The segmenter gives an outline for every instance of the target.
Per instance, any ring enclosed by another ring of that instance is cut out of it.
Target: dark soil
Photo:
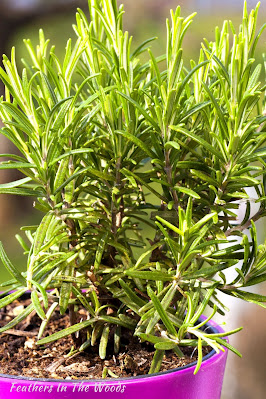
[[[41,347],[36,345],[38,330],[40,323],[40,318],[34,312],[15,328],[0,335],[0,373],[35,378],[76,379],[91,379],[102,378],[104,368],[110,371],[107,377],[111,377],[113,372],[116,376],[123,377],[127,377],[147,374],[149,370],[153,356],[153,346],[148,344],[141,344],[136,337],[129,336],[123,338],[122,345],[122,349],[121,353],[115,356],[109,355],[106,360],[101,360],[97,352],[98,347],[90,348],[88,352],[78,352],[71,356],[67,356],[73,344],[71,336],[64,338]],[[165,371],[186,365],[197,360],[195,348],[184,348],[185,353],[185,357],[180,359],[172,351],[167,351],[162,364],[161,371]],[[29,305],[29,300],[16,302],[0,310],[0,326],[4,325],[20,312],[23,307]],[[58,311],[53,317],[49,325],[45,335],[50,335],[64,328],[68,327],[69,320],[67,315],[61,316]],[[212,348],[204,348],[204,355],[208,354]]]

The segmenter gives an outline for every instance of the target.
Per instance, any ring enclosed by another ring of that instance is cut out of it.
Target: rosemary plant
[[[27,256],[27,271],[19,272],[0,245],[0,258],[13,278],[0,286],[7,287],[0,300],[0,307],[5,307],[27,291],[31,292],[31,304],[12,320],[0,329],[1,333],[12,328],[35,310],[42,320],[37,343],[42,345],[72,334],[76,350],[89,351],[91,346],[98,346],[100,357],[105,359],[108,345],[113,345],[114,354],[119,352],[121,336],[128,330],[142,341],[154,344],[155,350],[150,373],[159,371],[165,351],[171,350],[182,357],[182,347],[190,345],[198,348],[198,372],[202,359],[202,347],[207,345],[218,351],[228,347],[237,353],[220,334],[208,334],[204,325],[217,312],[224,315],[225,307],[218,297],[220,292],[265,306],[266,297],[250,292],[246,289],[266,280],[266,246],[258,245],[255,222],[266,215],[266,148],[266,119],[263,98],[265,87],[260,83],[262,67],[254,57],[257,43],[266,25],[257,32],[256,27],[259,5],[249,13],[245,4],[242,24],[238,30],[226,20],[221,30],[216,28],[214,42],[204,41],[197,60],[184,66],[182,42],[195,14],[183,19],[179,6],[167,22],[167,41],[165,54],[156,58],[150,49],[153,38],[132,49],[132,38],[123,29],[123,6],[118,8],[116,0],[89,0],[90,22],[82,11],[78,10],[74,28],[77,38],[75,43],[68,41],[62,63],[41,30],[39,45],[35,49],[29,39],[24,41],[29,54],[21,73],[17,70],[14,47],[10,59],[4,55],[0,76],[5,85],[5,95],[0,102],[0,116],[4,124],[1,133],[15,145],[20,155],[2,154],[8,161],[1,162],[0,169],[17,169],[26,177],[0,186],[0,193],[34,197],[34,206],[43,215],[39,225],[23,227],[24,236],[16,236]],[[70,327],[47,337],[45,333],[47,325],[57,307],[63,316],[68,311]],[[85,321],[80,320],[78,310],[82,306],[89,315]],[[246,210],[243,220],[239,220],[238,209],[244,201]],[[208,305],[213,310],[207,320],[200,319]],[[232,282],[225,272],[230,267],[237,272]],[[252,214],[252,201],[260,204],[257,214]],[[141,62],[143,52],[147,53],[148,62]],[[254,198],[250,197],[250,187],[254,192]]]

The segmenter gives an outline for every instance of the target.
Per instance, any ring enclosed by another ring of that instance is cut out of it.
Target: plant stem
[[[114,194],[114,199],[112,199],[111,206],[111,231],[115,241],[117,240],[117,232],[118,230],[121,226],[123,218],[124,212],[124,205],[123,196],[120,196],[120,194]],[[121,157],[119,157],[116,164],[116,178],[115,182],[114,187],[120,190],[121,186]],[[113,247],[111,247],[109,253],[109,263],[112,264],[114,263],[114,259],[116,254],[116,249]],[[119,207],[117,210],[117,203],[119,200],[120,197]]]
[[[241,232],[248,228],[251,224],[252,221],[255,222],[258,220],[259,220],[263,213],[261,209],[257,212],[257,213],[244,224],[242,225],[236,226],[232,228],[225,232],[225,236],[227,237],[231,235],[233,235],[234,232],[239,231]]]
[[[176,211],[178,211],[179,203],[179,201],[177,193],[172,187],[173,186],[172,171],[172,166],[170,160],[170,150],[166,150],[168,151],[165,151],[165,171],[167,176],[167,180],[170,185],[171,185],[170,190],[172,197],[174,201],[174,207]]]

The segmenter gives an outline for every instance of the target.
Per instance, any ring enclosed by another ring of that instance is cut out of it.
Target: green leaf
[[[171,284],[170,287],[166,287],[167,292],[166,293],[163,298],[162,300],[161,297],[162,291],[159,295],[158,293],[158,298],[160,299],[163,309],[167,312],[168,307],[169,307],[172,302],[177,290],[177,285],[175,284]],[[160,319],[160,315],[156,311],[154,315],[154,313],[152,307],[148,312],[142,316],[142,320],[146,319],[145,318],[149,319],[149,323],[146,329],[146,333],[149,334],[154,331],[154,327],[158,322]],[[180,325],[179,320],[175,320],[178,318],[172,317],[173,315],[172,314],[168,312],[168,317],[171,321],[173,325],[177,326],[179,329]],[[150,304],[150,302],[147,306],[146,304],[146,311],[149,305],[150,308]],[[140,311],[144,311],[145,307],[144,308]],[[152,318],[150,317],[153,316]]]
[[[67,158],[77,154],[84,154],[93,152],[93,149],[89,148],[79,148],[81,149],[77,149],[70,151],[66,152],[57,158],[53,160],[49,163],[49,167],[57,163],[61,160],[65,158]]]
[[[131,59],[133,59],[139,56],[142,52],[146,51],[147,48],[145,48],[146,45],[158,39],[157,37],[154,37],[150,38],[146,40],[137,47],[134,51],[131,56]]]
[[[49,227],[53,220],[53,214],[54,213],[50,212],[44,216],[36,232],[36,234],[34,238],[33,251],[33,256],[37,256],[39,253],[44,242],[45,236],[46,238],[47,231]]]
[[[25,286],[26,288],[27,284],[26,280],[22,275],[15,267],[11,262],[7,256],[7,255],[3,247],[3,245],[1,241],[0,244],[0,258],[3,263],[3,264],[10,274],[19,282],[24,286]]]
[[[210,300],[215,291],[215,288],[213,288],[208,290],[207,291],[207,292],[193,317],[190,319],[190,323],[195,324],[203,313],[205,309],[209,303]]]
[[[119,91],[117,93],[131,103],[135,108],[139,110],[146,120],[150,122],[150,124],[154,127],[156,131],[160,132],[160,128],[159,126],[154,120],[139,103],[127,95]]]
[[[98,244],[97,250],[95,256],[94,268],[95,272],[97,272],[101,263],[104,252],[109,235],[107,232],[101,239]]]
[[[135,330],[135,326],[134,328],[133,324],[123,321],[116,317],[101,315],[100,317],[99,315],[99,320],[101,320],[108,323],[116,325],[121,325],[119,326],[124,327],[131,330]]]
[[[166,273],[158,271],[146,271],[130,270],[130,269],[123,272],[127,275],[134,278],[138,278],[146,280],[161,281],[172,281],[174,278],[174,276],[172,276]]]
[[[52,109],[46,123],[45,130],[46,134],[49,134],[51,128],[56,129],[60,128],[63,121],[65,117],[65,115],[69,108],[71,104],[73,98],[72,96],[70,97],[65,98],[57,103]],[[54,117],[56,113],[59,109],[59,112],[54,122]]]
[[[7,194],[14,195],[25,196],[44,197],[45,195],[43,191],[31,189],[29,188],[1,188],[0,186],[0,194]]]
[[[224,115],[212,92],[208,86],[203,82],[202,83],[202,84],[210,99],[213,104],[215,109],[216,109],[218,117],[219,117],[219,122],[221,126],[223,133],[224,137],[227,137],[228,135],[227,125],[225,119]],[[221,157],[217,157],[220,158],[222,160],[223,158]]]
[[[82,304],[89,312],[94,318],[95,316],[95,312],[94,310],[90,304],[87,299],[81,291],[73,285],[72,288],[74,294],[77,298]]]
[[[22,288],[11,294],[6,296],[1,299],[0,300],[0,309],[8,305],[13,302],[20,297],[26,292],[26,288]]]
[[[189,117],[190,117],[196,113],[207,107],[210,103],[210,101],[206,101],[191,108],[187,111],[180,121],[180,123],[186,122]]]
[[[159,372],[160,370],[164,355],[165,351],[161,350],[156,350],[153,358],[151,366],[149,372],[149,374],[151,374]]]
[[[142,149],[147,156],[151,158],[155,158],[156,156],[148,146],[141,140],[137,137],[130,133],[129,132],[116,130],[115,133],[117,133],[120,135],[121,135],[127,139],[132,142],[138,147]]]
[[[136,269],[140,266],[142,262],[147,256],[151,255],[154,250],[158,248],[161,244],[159,243],[155,243],[157,244],[152,245],[146,252],[142,253],[138,259],[137,260],[135,264],[134,269]]]
[[[156,216],[157,220],[163,224],[167,227],[171,229],[173,231],[177,233],[178,235],[183,236],[184,234],[184,232],[183,232],[178,228],[169,222],[165,220],[158,216]]]
[[[147,290],[147,292],[153,303],[154,307],[158,313],[160,317],[168,332],[174,336],[177,336],[177,332],[172,323],[168,317],[161,303],[151,288],[148,285]]]
[[[155,349],[160,350],[173,350],[177,345],[178,344],[174,342],[169,340],[170,341],[165,340],[165,342],[159,342],[155,344]]]
[[[223,337],[227,337],[241,331],[243,328],[244,327],[240,327],[230,331],[226,331],[222,333],[217,333],[209,334],[208,332],[208,337],[210,338]]]
[[[86,167],[88,168],[84,168],[78,171],[65,180],[63,184],[59,187],[57,189],[54,193],[55,195],[60,192],[73,180],[74,180],[81,175],[87,173],[91,175],[95,178],[95,177],[101,181],[109,181],[114,182],[115,180],[115,178],[111,175],[107,173],[102,172],[96,169],[90,168],[92,167]]]
[[[208,64],[209,64],[209,60],[205,60],[194,67],[186,76],[182,81],[181,85],[180,86],[179,92],[182,93],[182,92],[185,88],[187,84],[188,84],[190,80],[193,76],[195,72],[204,66]]]
[[[219,344],[220,344],[228,349],[234,353],[241,358],[242,358],[242,356],[240,352],[226,341],[226,339],[216,338],[215,337],[215,341]]]
[[[0,333],[2,333],[10,329],[11,329],[21,322],[28,316],[32,313],[34,309],[34,305],[32,304],[30,304],[27,308],[22,311],[21,313],[8,323],[4,326],[0,328]]]
[[[137,305],[139,308],[143,307],[146,303],[145,301],[138,297],[134,291],[130,288],[128,284],[127,284],[121,279],[119,279],[119,282],[125,293],[129,299],[132,303],[133,305]]]
[[[250,151],[249,155],[244,157],[240,159],[241,163],[248,163],[256,161],[259,161],[259,158],[263,158],[266,157],[266,149],[262,149],[254,152]]]
[[[117,326],[115,329],[114,334],[114,353],[117,354],[119,353],[121,341],[121,326]]]
[[[141,333],[136,333],[137,336],[141,338],[142,341],[147,341],[152,343],[156,345],[157,344],[161,344],[166,343],[166,344],[170,343],[175,346],[178,345],[172,341],[169,340],[169,339],[157,336],[151,334]],[[161,348],[156,348],[159,349]],[[165,350],[167,350],[166,348]]]
[[[198,372],[201,366],[203,358],[202,345],[202,340],[199,336],[198,341],[198,356],[197,365],[194,371],[194,375],[196,375]]]
[[[162,77],[160,72],[158,63],[155,57],[150,49],[148,50],[151,60],[151,66],[154,70],[157,82],[159,88],[161,88],[162,82]]]
[[[223,263],[223,264],[214,265],[209,267],[204,267],[201,269],[193,272],[189,271],[184,273],[182,277],[184,281],[188,280],[192,280],[202,278],[210,278],[220,271],[224,270],[231,266],[231,265],[227,263]]]
[[[53,185],[54,191],[55,192],[57,192],[58,189],[65,181],[66,180],[69,169],[69,160],[65,158],[62,160],[61,160],[55,176]],[[59,195],[57,196],[58,201],[60,201],[60,194],[62,193],[58,193]]]
[[[92,318],[92,319],[81,322],[53,334],[38,341],[37,342],[38,345],[42,345],[59,340],[69,335],[73,334],[94,324],[98,319],[96,318]]]
[[[93,325],[93,329],[91,335],[91,346],[93,346],[95,345],[97,340],[101,334],[103,329],[103,324],[102,322],[98,322]]]
[[[188,137],[189,137],[200,144],[201,146],[207,150],[213,155],[217,157],[219,159],[223,161],[225,161],[224,160],[221,153],[214,148],[214,146],[209,143],[201,137],[191,132],[186,129],[179,126],[170,126],[171,129],[186,135]]]
[[[167,142],[166,142],[164,147],[165,147],[166,150],[170,149],[168,148],[173,148],[177,150],[180,150],[180,146],[177,142],[173,141],[169,141]]]
[[[36,166],[30,163],[24,162],[14,162],[9,161],[5,162],[1,162],[0,165],[0,170],[16,169],[17,170],[22,169],[35,168]]]
[[[54,301],[48,310],[45,318],[42,322],[38,333],[38,341],[41,338],[44,333],[45,330],[55,310],[58,305],[58,303]]]
[[[106,353],[108,342],[109,335],[110,331],[110,327],[107,325],[105,327],[104,325],[103,331],[101,337],[99,348],[99,355],[102,360],[106,358]]]
[[[72,283],[70,282],[62,282],[62,284],[60,290],[59,302],[60,310],[60,314],[63,315],[64,315],[68,307],[71,293],[72,289]],[[71,278],[72,282],[73,281],[74,275],[74,269],[72,265],[68,265],[64,270],[64,272],[66,276]]]
[[[266,28],[266,23],[264,23],[258,32],[256,37],[253,43],[253,46],[252,47],[250,56],[253,57],[254,57],[254,55],[259,39],[261,36],[263,32]],[[259,2],[258,4],[260,4]]]
[[[250,286],[257,285],[265,281],[266,281],[266,272],[265,274],[261,274],[261,275],[250,278],[245,282],[244,286],[246,287]]]
[[[46,319],[46,316],[40,302],[40,300],[36,291],[32,291],[31,296],[32,303],[34,307],[34,308],[41,319],[44,320]]]
[[[37,282],[33,280],[31,280],[32,284],[38,289],[42,296],[43,304],[44,302],[44,306],[47,310],[48,306],[48,298],[47,293],[45,289],[42,285]]]
[[[20,179],[9,183],[1,184],[0,185],[0,194],[2,189],[16,188],[22,185],[31,181],[32,179],[28,177],[26,178]]]
[[[199,170],[203,171],[207,173],[212,173],[210,172],[215,171],[209,167],[205,164],[201,162],[195,161],[178,161],[176,164],[176,168],[179,169],[191,169],[196,171]]]
[[[136,327],[137,323],[137,321],[136,320],[121,313],[121,314],[118,315],[119,319],[125,323],[126,323],[130,325],[134,328]]]
[[[217,216],[217,213],[215,212],[213,212],[205,216],[200,220],[192,227],[189,230],[189,234],[191,235],[197,233],[203,225],[207,223],[209,221]]]
[[[223,290],[224,292],[249,302],[258,304],[260,306],[266,308],[266,296],[245,291],[236,289],[231,291]],[[262,304],[265,303],[265,305]]]
[[[188,196],[192,197],[196,199],[201,199],[200,195],[191,189],[185,187],[175,186],[174,189],[175,190],[183,193],[188,195]]]
[[[51,223],[53,218],[53,214],[52,212],[48,212],[43,218],[39,226],[38,227],[34,237],[34,241],[32,245],[32,250],[28,259],[27,272],[27,285],[30,290],[31,287],[31,282],[33,278],[33,272],[36,259],[40,252],[44,242],[47,232],[48,229]]]
[[[155,190],[139,176],[132,172],[124,168],[122,170],[121,168],[121,173],[122,173],[126,176],[132,177],[136,180],[140,182],[143,186],[147,187],[148,190],[157,197],[164,201],[165,200],[163,196]]]
[[[9,116],[13,117],[20,127],[21,131],[22,130],[31,137],[31,139],[35,140],[36,142],[37,134],[35,138],[33,134],[36,134],[35,129],[29,121],[29,120],[26,115],[13,104],[6,102],[2,102],[1,105],[5,110],[8,114]]]

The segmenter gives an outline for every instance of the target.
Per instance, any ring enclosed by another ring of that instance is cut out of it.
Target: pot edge
[[[76,379],[72,380],[60,379],[41,378],[27,377],[17,375],[1,374],[0,372],[0,379],[8,379],[30,381],[42,382],[46,382],[63,383],[61,382],[70,383],[79,383],[83,382],[90,383],[98,383],[102,382],[107,383],[112,383],[122,381],[131,381],[148,378],[157,377],[195,367],[198,362],[195,361],[190,364],[173,369],[165,371],[155,373],[151,374],[142,375],[127,377],[116,378],[100,379],[82,379],[80,380]],[[202,368],[206,362],[212,358],[214,358],[213,360],[215,363],[216,358],[223,356],[227,354],[228,349],[224,347],[224,352],[221,351],[217,354],[214,349],[203,357]],[[218,332],[225,332],[217,323],[212,320],[210,320],[207,325],[213,333]],[[206,317],[202,315],[201,320],[207,319]],[[225,337],[228,342],[228,339],[225,335]]]

